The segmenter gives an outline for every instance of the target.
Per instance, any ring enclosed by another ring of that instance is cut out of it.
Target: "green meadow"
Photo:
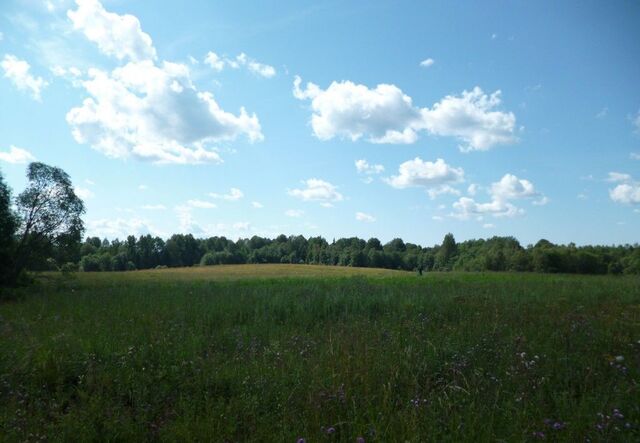
[[[15,293],[12,300],[0,303],[0,441],[239,441],[312,442],[535,441],[640,441],[640,279],[636,276],[579,276],[520,273],[429,273],[422,276],[401,271],[301,265],[239,265],[112,273],[42,274],[34,285]]]

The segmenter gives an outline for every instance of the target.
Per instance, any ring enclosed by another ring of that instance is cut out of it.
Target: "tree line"
[[[504,271],[593,274],[640,274],[640,245],[610,246],[596,246],[556,245],[545,239],[524,248],[514,237],[503,237],[457,242],[452,234],[447,234],[441,244],[427,247],[405,242],[399,237],[384,244],[376,238],[366,240],[354,237],[328,241],[322,237],[287,236],[281,235],[273,239],[255,236],[234,241],[224,237],[196,238],[190,234],[175,234],[167,240],[149,235],[129,236],[123,241],[90,237],[81,245],[79,267],[82,271],[117,271],[163,267],[200,266],[231,264],[291,263],[383,268],[416,271]]]
[[[447,234],[441,244],[425,247],[396,238],[384,244],[376,238],[366,240],[354,237],[329,241],[322,237],[287,236],[281,235],[273,239],[255,236],[234,241],[224,237],[196,238],[190,234],[175,234],[166,240],[152,235],[130,236],[123,240],[88,237],[83,242],[84,226],[81,216],[85,213],[84,203],[74,192],[70,177],[61,169],[34,161],[27,168],[27,188],[14,199],[0,173],[0,286],[17,284],[27,271],[59,270],[66,271],[122,271],[163,267],[202,266],[229,264],[291,263],[383,268],[413,271],[504,271],[593,274],[640,274],[640,245],[596,246],[557,245],[543,239],[534,245],[522,246],[514,237],[497,237],[457,242],[452,234]]]

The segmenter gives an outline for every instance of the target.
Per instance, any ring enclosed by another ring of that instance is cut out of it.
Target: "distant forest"
[[[222,237],[198,239],[189,234],[177,234],[166,240],[148,235],[138,237],[130,236],[124,241],[91,237],[79,246],[76,255],[79,271],[119,271],[165,267],[221,265],[219,264],[274,263],[316,264],[397,269],[412,271],[508,271],[559,273],[602,274],[640,274],[640,245],[596,246],[556,245],[546,240],[540,240],[534,245],[523,247],[514,237],[495,237],[485,240],[469,240],[457,243],[452,234],[447,234],[440,245],[425,248],[396,238],[385,244],[374,238],[366,240],[355,237],[328,241],[321,237],[287,236],[281,235],[274,239],[256,236],[235,241]],[[46,262],[55,268],[57,259],[52,258]]]
[[[281,235],[274,239],[256,236],[235,241],[222,237],[198,239],[189,234],[175,234],[167,240],[149,235],[129,236],[123,241],[88,237],[83,242],[84,226],[82,219],[85,209],[83,202],[75,193],[69,175],[61,169],[33,161],[27,168],[28,186],[14,199],[0,173],[0,286],[17,284],[25,270],[100,271],[121,271],[162,267],[201,266],[227,264],[294,263],[383,268],[422,272],[439,271],[505,271],[595,274],[640,274],[640,245],[596,246],[556,245],[544,239],[524,248],[514,237],[495,237],[485,240],[468,240],[457,244],[452,234],[447,234],[440,245],[424,247],[396,238],[383,245],[378,239],[343,238],[329,242],[321,237],[287,236]]]

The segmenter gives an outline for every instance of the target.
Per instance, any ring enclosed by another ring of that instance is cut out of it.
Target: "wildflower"
[[[298,440],[297,438],[297,443],[306,443],[306,440],[303,438],[299,438]]]
[[[533,437],[543,439],[545,439],[545,433],[541,431],[537,431],[532,433]]]
[[[625,356],[619,355],[615,357],[615,361],[619,363],[623,362],[625,360],[624,357]]]
[[[620,420],[624,419],[624,415],[617,409],[613,409],[613,411],[612,416],[617,419],[621,419]]]
[[[565,428],[565,424],[563,422],[559,421],[554,423],[553,424],[552,428],[555,430],[561,430]]]
[[[362,437],[360,436],[356,438],[356,443],[365,443],[365,439]]]
[[[326,433],[330,435],[335,433],[335,431],[336,431],[334,427],[329,427],[326,431]]]

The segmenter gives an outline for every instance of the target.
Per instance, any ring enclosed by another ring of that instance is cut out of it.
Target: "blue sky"
[[[572,2],[374,2],[165,2],[146,0],[5,0],[0,7],[0,168],[15,193],[23,189],[26,163],[34,159],[66,169],[87,206],[87,234],[111,237],[149,233],[165,236],[180,232],[201,236],[224,235],[234,238],[277,234],[377,237],[386,242],[395,237],[430,246],[452,231],[458,240],[511,234],[527,244],[543,238],[562,243],[603,244],[638,242],[640,214],[640,2]]]

